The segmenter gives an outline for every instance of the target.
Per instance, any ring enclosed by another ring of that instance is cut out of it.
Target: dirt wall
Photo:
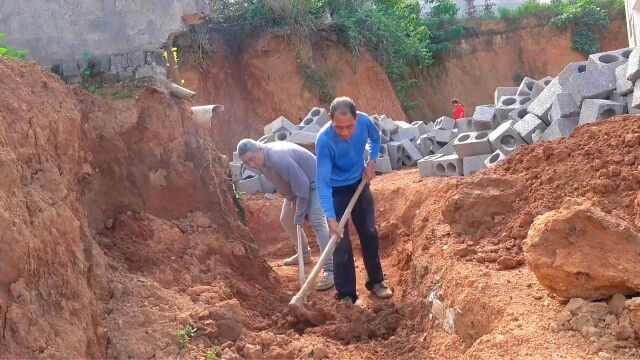
[[[572,49],[572,34],[570,30],[561,30],[552,25],[546,25],[531,21],[524,23],[521,28],[515,28],[507,22],[497,21],[482,24],[478,35],[465,37],[453,44],[451,52],[443,56],[440,62],[417,76],[423,86],[413,94],[421,103],[421,107],[407,113],[411,120],[427,120],[450,114],[452,110],[450,100],[454,97],[458,97],[470,113],[478,105],[492,103],[495,89],[501,86],[515,86],[514,77],[519,74],[535,78],[555,76],[570,62],[586,60],[586,56]],[[605,51],[627,47],[626,26],[623,19],[612,21],[609,28],[599,33],[601,50]]]

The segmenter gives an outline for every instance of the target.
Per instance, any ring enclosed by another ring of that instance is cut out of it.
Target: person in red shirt
[[[451,102],[454,106],[452,117],[455,121],[466,116],[465,115],[464,105],[460,103],[460,101],[456,98],[452,98]]]

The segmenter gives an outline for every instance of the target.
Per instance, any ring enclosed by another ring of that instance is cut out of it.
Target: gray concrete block
[[[496,105],[497,106],[500,99],[505,96],[516,96],[516,95],[518,91],[518,87],[497,87],[494,93],[494,105]]]
[[[463,175],[463,166],[462,159],[457,156],[459,155],[453,154],[454,155],[442,156],[434,159],[433,164],[436,176],[459,176]]]
[[[450,117],[444,116],[437,119],[434,124],[434,129],[447,130],[454,130],[456,121]]]
[[[387,142],[391,141],[391,135],[388,130],[384,129],[385,128],[380,128],[380,132],[381,142],[383,144],[389,143]]]
[[[531,103],[528,108],[528,112],[535,115],[541,119],[546,123],[549,123],[549,118],[548,116],[552,106],[553,102],[558,94],[562,92],[563,88],[560,85],[558,80],[554,78],[549,84]]]
[[[386,144],[381,144],[379,152],[379,156],[381,157],[388,156],[388,145]]]
[[[292,132],[289,131],[283,128],[277,130],[272,134],[274,138],[274,141],[287,141],[292,133]]]
[[[398,128],[399,127],[397,123],[384,115],[382,115],[378,118],[380,119],[381,128],[386,130],[391,134],[395,132]]]
[[[236,182],[242,180],[243,168],[243,163],[241,162],[231,162],[233,163],[229,163],[229,165],[231,176],[232,182]]]
[[[484,154],[489,154],[493,152],[489,139],[489,133],[486,131],[482,132],[462,133],[455,140],[453,144],[454,149],[457,155],[462,158]]]
[[[580,106],[585,99],[607,99],[615,90],[616,86],[615,67],[611,66],[602,66],[592,70],[588,70],[582,73],[576,74],[572,76],[567,86],[567,89],[572,95],[576,104]]]
[[[420,136],[427,134],[429,131],[428,127],[427,126],[424,122],[420,121],[416,121],[412,123],[411,126],[417,128]]]
[[[297,131],[299,129],[284,116],[280,116],[275,120],[264,127],[264,134],[269,135],[274,133],[279,130],[286,130],[289,132]],[[280,140],[285,140],[283,139],[277,139]]]
[[[495,108],[495,113],[499,122],[501,123],[509,119],[509,114],[520,106],[518,102],[518,98],[514,96],[510,96],[508,97],[504,97],[499,100],[499,104]]]
[[[573,97],[570,92],[562,92],[557,95],[553,102],[551,111],[549,114],[549,118],[547,122],[544,122],[548,125],[557,119],[562,118],[567,118],[576,117],[580,115],[580,110],[578,106],[577,106]]]
[[[560,85],[564,87],[569,83],[570,79],[573,75],[585,72],[587,69],[587,61],[582,61],[580,62],[574,62],[567,65],[565,67],[558,75],[557,77]]]
[[[256,177],[259,175],[259,171],[255,169],[249,167],[245,165],[244,168],[244,170],[242,174],[242,180],[250,179],[251,178]]]
[[[618,67],[615,72],[616,74],[616,92],[622,95],[627,95],[633,91],[633,83],[627,79],[627,69],[629,64],[625,64]]]
[[[633,108],[632,103],[633,105],[633,98],[634,94],[632,93],[631,93],[626,96],[627,108],[627,110],[628,114],[633,115],[640,115],[640,109],[637,109]]]
[[[542,141],[551,141],[566,137],[570,135],[578,124],[579,119],[576,117],[574,118],[560,118],[553,121],[543,133],[540,139]]]
[[[524,106],[529,107],[527,106],[531,103],[532,99],[530,96],[519,96],[521,97],[517,97],[519,106]]]
[[[317,107],[313,107],[307,115],[303,120],[302,123],[306,126],[313,124],[317,125],[321,129],[325,124],[329,122],[329,117],[328,113],[326,109]]]
[[[493,149],[495,150],[499,150],[505,155],[515,151],[518,146],[526,144],[526,143],[514,128],[513,129],[514,122],[510,120],[502,124],[497,128],[489,134],[489,140]]]
[[[483,154],[479,155],[473,156],[463,158],[463,176],[470,176],[474,174],[480,170],[487,168],[485,161],[492,155],[488,154]]]
[[[429,155],[441,149],[441,147],[436,141],[435,137],[429,134],[427,134],[420,137],[416,142],[418,150],[425,156]]]
[[[425,124],[427,128],[427,133],[428,133],[433,129],[435,128],[435,122],[431,121],[424,121]]]
[[[260,192],[265,193],[274,193],[277,191],[276,190],[272,183],[271,183],[263,174],[259,175]]]
[[[404,153],[404,148],[401,142],[397,141],[392,141],[387,144],[388,154],[389,159],[390,157],[391,166],[393,170],[401,169]]]
[[[494,107],[485,105],[481,105],[476,107],[473,115],[472,120],[473,127],[475,131],[482,131],[494,129],[494,125],[497,121],[497,117],[496,112]]]
[[[408,124],[407,123],[408,127],[403,127],[399,126],[396,131],[397,132],[392,132],[390,136],[392,141],[398,141],[418,139],[420,135],[419,129],[417,127],[413,127]]]
[[[436,176],[435,167],[434,161],[444,155],[438,154],[432,154],[434,155],[427,156],[417,162],[420,176],[423,177]]]
[[[541,79],[535,82],[535,83],[531,92],[530,99],[534,99],[539,96],[542,91],[549,85],[554,78],[550,76]]]
[[[439,143],[448,143],[454,139],[455,139],[457,132],[453,130],[433,129],[432,129],[430,133],[431,136]]]
[[[234,151],[232,155],[233,162],[236,163],[242,163],[242,161],[237,151]]]
[[[597,53],[589,55],[587,62],[587,70],[593,70],[600,67],[612,65],[619,66],[627,62],[629,58],[630,53],[627,53],[626,58],[622,55],[630,49],[621,49],[617,50]]]
[[[317,134],[308,132],[300,131],[295,131],[290,133],[289,133],[288,137],[284,140],[300,145],[311,145],[316,143]],[[278,135],[275,136],[278,138]]]
[[[239,181],[235,184],[235,188],[237,192],[249,195],[257,193],[261,191],[260,184],[260,178],[257,176],[244,180]]]
[[[310,124],[305,126],[300,130],[308,133],[312,133],[316,134],[320,132],[321,128],[317,123],[312,123]]]
[[[275,135],[273,134],[269,134],[271,135],[266,135],[262,137],[258,140],[258,142],[263,144],[270,143],[275,141]]]
[[[403,160],[402,160],[404,165],[409,167],[411,166],[415,166],[418,161],[423,158],[422,154],[420,152],[414,145],[411,141],[405,140],[401,142],[404,149]]]
[[[627,113],[627,102],[626,97],[616,92],[615,92],[607,99],[610,101],[616,102],[620,103],[624,105],[624,108],[623,113]]]
[[[640,47],[636,47],[631,53],[627,64],[628,64],[626,76],[628,80],[635,83],[640,77]]]
[[[453,144],[455,140],[453,140],[451,141],[436,152],[436,154],[440,154],[444,156],[451,155],[455,154],[455,150],[453,146]]]
[[[540,134],[547,129],[547,125],[539,118],[532,114],[529,114],[522,120],[516,123],[512,126],[516,131],[528,144],[532,144],[535,142],[532,137],[534,133],[539,132]]]
[[[471,117],[467,117],[469,118],[461,118],[457,120],[456,121],[456,130],[457,128],[459,134],[468,132],[472,132],[474,131],[473,126],[473,121]]]
[[[507,155],[501,151],[497,150],[489,156],[484,162],[485,166],[488,168],[497,165],[507,158]]]
[[[376,172],[383,173],[387,173],[392,171],[393,170],[391,164],[390,158],[387,156],[383,156],[385,157],[379,157],[376,161]]]
[[[636,81],[634,85],[634,90],[632,94],[632,100],[630,104],[629,105],[629,109],[640,109],[640,81]]]
[[[527,109],[527,107],[519,107],[519,108],[513,111],[509,114],[509,119],[515,121],[513,122],[517,122],[523,119],[529,113]]]
[[[608,100],[590,99],[584,100],[579,119],[579,124],[581,125],[605,120],[616,115],[624,113],[625,104],[614,102]]]
[[[533,89],[534,83],[535,85],[536,80],[528,77],[525,77],[522,81],[520,85],[516,94],[518,96],[530,96]]]

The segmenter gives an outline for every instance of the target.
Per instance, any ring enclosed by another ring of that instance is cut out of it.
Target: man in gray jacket
[[[277,191],[285,198],[280,218],[281,223],[286,232],[297,246],[297,225],[302,225],[307,215],[321,250],[325,249],[330,239],[328,225],[316,191],[316,160],[314,155],[309,151],[298,145],[283,141],[265,144],[259,143],[251,139],[243,139],[238,143],[237,150],[239,156],[246,165],[259,171],[272,183]],[[317,290],[326,290],[334,286],[333,260],[331,255],[324,266],[322,278],[317,286]],[[306,237],[303,237],[303,251],[304,263],[311,262],[311,256]],[[298,265],[297,254],[284,260],[284,265]]]

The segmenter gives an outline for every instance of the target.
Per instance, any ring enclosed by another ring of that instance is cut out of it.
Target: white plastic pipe
[[[189,101],[193,101],[196,96],[195,92],[175,84],[176,83],[170,83],[169,86],[169,90],[171,94],[181,99]]]
[[[214,112],[223,111],[224,107],[221,105],[205,105],[203,106],[199,106],[191,107],[193,114],[193,120],[197,127],[203,129],[211,127],[212,119]]]

